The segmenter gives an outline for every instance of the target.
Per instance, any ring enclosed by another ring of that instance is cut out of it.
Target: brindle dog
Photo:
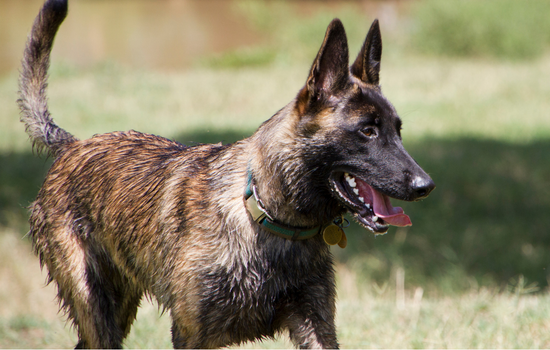
[[[119,348],[128,334],[144,293],[156,299],[171,314],[173,347],[213,348],[271,337],[286,329],[296,346],[307,348],[338,348],[335,326],[335,289],[333,259],[327,243],[345,245],[341,215],[348,212],[374,233],[385,233],[390,225],[405,226],[411,223],[401,209],[392,207],[388,197],[411,201],[426,197],[435,186],[431,179],[403,148],[400,134],[401,122],[394,108],[380,91],[379,74],[382,44],[378,22],[373,23],[356,61],[349,67],[347,41],[343,25],[337,18],[331,22],[305,83],[295,99],[260,126],[252,136],[234,144],[186,146],[164,138],[134,131],[107,133],[82,141],[56,125],[49,114],[45,95],[49,57],[56,32],[67,13],[67,0],[47,0],[35,21],[26,46],[20,80],[21,117],[37,151],[46,150],[56,158],[30,211],[30,237],[41,264],[47,266],[50,281],[55,281],[61,306],[78,330],[78,347]]]

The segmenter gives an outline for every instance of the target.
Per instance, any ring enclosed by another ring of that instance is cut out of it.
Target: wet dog
[[[349,66],[347,39],[341,21],[332,20],[304,85],[294,100],[261,125],[251,137],[229,145],[202,145],[188,147],[165,138],[133,131],[102,134],[82,141],[56,125],[49,114],[45,95],[50,52],[56,32],[67,13],[67,0],[47,0],[35,21],[26,46],[20,80],[20,114],[36,150],[46,150],[55,160],[31,209],[30,234],[35,252],[57,285],[59,302],[79,333],[78,347],[119,348],[130,330],[143,294],[153,297],[171,314],[173,347],[213,348],[271,337],[285,329],[298,347],[338,348],[335,326],[335,277],[329,244],[345,245],[342,214],[350,213],[358,222],[375,233],[385,233],[390,225],[409,226],[409,217],[390,203],[389,197],[410,201],[422,199],[435,187],[431,179],[403,148],[400,134],[401,122],[394,108],[380,91],[379,76],[382,45],[378,21],[373,22],[357,59]]]

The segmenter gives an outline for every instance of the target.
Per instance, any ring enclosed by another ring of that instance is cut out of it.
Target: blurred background
[[[410,153],[433,178],[438,186],[428,199],[417,203],[392,203],[403,207],[414,223],[410,228],[392,228],[387,235],[377,237],[353,224],[346,232],[349,242],[347,249],[333,248],[337,259],[339,300],[338,309],[339,337],[343,347],[437,348],[450,347],[550,347],[550,84],[550,2],[542,0],[450,0],[352,1],[124,0],[70,0],[69,15],[60,30],[54,46],[48,94],[51,112],[58,124],[81,139],[109,131],[134,129],[164,136],[189,145],[207,142],[232,142],[252,134],[257,127],[292,99],[303,85],[331,18],[338,17],[345,23],[352,60],[358,52],[373,19],[380,19],[384,46],[381,75],[382,90],[403,118],[403,142]],[[76,343],[75,334],[57,313],[54,286],[43,287],[47,274],[41,271],[25,235],[28,229],[26,207],[35,197],[52,160],[33,155],[16,107],[18,69],[27,34],[43,0],[0,0],[0,347],[70,347]],[[170,347],[169,316],[158,316],[157,306],[146,301],[126,346],[131,347]],[[251,347],[290,347],[284,336],[274,341],[245,345]]]

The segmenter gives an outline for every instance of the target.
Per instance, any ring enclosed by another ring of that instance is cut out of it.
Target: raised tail
[[[19,97],[18,102],[21,112],[20,120],[25,123],[26,131],[32,140],[33,148],[39,152],[46,150],[54,156],[58,154],[63,146],[77,140],[75,137],[55,124],[48,110],[46,93],[47,83],[47,73],[50,62],[50,55],[55,36],[59,27],[67,15],[68,4],[66,0],[47,0],[35,20],[31,32],[28,37],[24,54],[19,81]]]

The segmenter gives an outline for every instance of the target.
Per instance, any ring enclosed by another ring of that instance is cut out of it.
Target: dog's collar
[[[291,240],[305,240],[313,237],[320,233],[327,227],[332,225],[338,220],[343,221],[339,218],[332,220],[327,224],[308,228],[287,226],[276,222],[276,221],[267,211],[258,195],[256,187],[254,183],[252,173],[247,170],[247,183],[245,188],[244,197],[247,209],[255,222],[256,222],[268,231],[280,237]]]

